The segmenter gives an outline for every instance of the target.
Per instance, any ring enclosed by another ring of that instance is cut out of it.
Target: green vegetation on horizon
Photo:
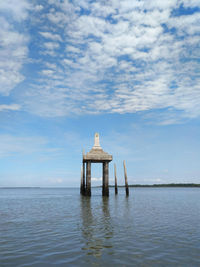
[[[190,183],[172,183],[168,184],[151,184],[153,185],[146,184],[142,185],[144,184],[132,184],[128,186],[131,187],[200,187],[200,184]],[[124,185],[118,185],[118,187],[124,187]],[[110,187],[114,187],[114,185],[110,185]]]

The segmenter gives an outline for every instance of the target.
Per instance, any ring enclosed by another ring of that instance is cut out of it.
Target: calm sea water
[[[128,199],[125,195],[125,190],[121,188],[118,196],[114,196],[114,190],[110,189],[110,198],[102,198],[100,188],[92,190],[92,195],[91,199],[79,196],[79,189],[0,189],[0,266],[16,266],[125,266],[200,266],[200,188],[132,188]]]

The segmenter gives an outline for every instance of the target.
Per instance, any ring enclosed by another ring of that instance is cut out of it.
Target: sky
[[[0,187],[11,186],[78,187],[80,182],[82,151],[88,152],[93,147],[95,131],[100,134],[100,144],[105,151],[113,155],[113,160],[110,164],[110,184],[113,184],[113,162],[117,165],[118,184],[124,184],[123,169],[123,160],[126,161],[129,184],[178,183],[200,183],[200,11],[200,0],[109,0],[105,1],[73,0],[0,0],[0,179]],[[101,185],[102,168],[101,164],[92,164],[92,185]]]

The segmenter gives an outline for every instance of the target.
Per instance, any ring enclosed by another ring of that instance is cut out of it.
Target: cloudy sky
[[[200,18],[200,0],[105,0],[7,0],[0,2],[0,176],[0,186],[79,186],[82,149],[89,150],[92,146],[95,131],[100,133],[100,142],[104,150],[112,154],[117,167],[119,183],[123,184],[123,167],[122,160],[126,159],[129,183],[146,183],[193,182],[200,183]],[[92,169],[93,185],[100,183],[101,166],[95,164]],[[110,179],[113,183],[113,162],[110,166]]]

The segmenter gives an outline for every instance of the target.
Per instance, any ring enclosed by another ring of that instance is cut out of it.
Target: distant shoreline
[[[172,183],[168,184],[156,184],[150,185],[146,184],[142,185],[143,184],[137,184],[129,185],[129,187],[200,187],[200,184],[190,183]],[[117,187],[125,187],[124,185],[120,185]],[[114,187],[114,185],[110,185],[110,187]]]
[[[151,184],[153,185],[145,184],[132,184],[128,186],[130,187],[151,187],[149,188],[156,187],[200,187],[200,184],[190,183],[171,183],[169,184]],[[58,188],[56,189],[73,188],[79,188],[77,187],[0,187],[0,189],[46,189],[51,189]],[[121,187],[126,187],[123,185],[118,185],[119,189]],[[93,188],[98,188],[103,186],[93,186]],[[115,187],[115,185],[109,185],[110,188]]]
[[[43,187],[41,187],[0,187],[0,189],[39,189]]]

